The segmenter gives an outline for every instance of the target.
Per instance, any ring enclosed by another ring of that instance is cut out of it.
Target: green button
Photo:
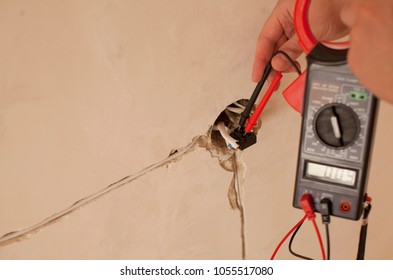
[[[349,98],[352,99],[356,100],[363,101],[367,100],[368,96],[367,93],[354,91],[350,91],[348,94]]]

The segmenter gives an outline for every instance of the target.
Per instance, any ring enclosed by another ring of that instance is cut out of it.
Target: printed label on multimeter
[[[317,211],[319,211],[319,202],[324,198],[330,199],[332,203],[332,215],[355,220],[359,219],[362,211],[367,179],[368,168],[376,113],[377,99],[364,87],[356,79],[351,72],[346,62],[319,63],[315,60],[309,59],[307,82],[303,108],[303,116],[294,199],[294,206],[300,208],[300,199],[303,194],[308,193],[312,194]]]

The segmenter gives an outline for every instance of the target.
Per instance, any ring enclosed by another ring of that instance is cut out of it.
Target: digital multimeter
[[[293,206],[300,208],[300,199],[305,192],[311,194],[317,211],[319,211],[319,202],[324,198],[328,198],[332,203],[332,215],[355,220],[359,219],[362,213],[365,196],[368,170],[377,110],[378,101],[352,74],[347,63],[347,50],[338,50],[330,49],[322,44],[318,44],[307,56],[308,67],[303,105],[302,125]]]
[[[378,105],[378,100],[354,77],[347,63],[348,44],[340,43],[318,42],[312,34],[308,21],[307,15],[311,0],[297,0],[295,8],[294,19],[296,31],[299,38],[299,44],[307,55],[308,68],[298,79],[283,92],[285,98],[292,107],[302,113],[302,121],[293,204],[295,208],[301,208],[300,199],[305,194],[311,194],[316,211],[320,211],[321,200],[325,199],[331,202],[331,215],[354,220],[359,219],[362,213],[366,194],[366,186]]]

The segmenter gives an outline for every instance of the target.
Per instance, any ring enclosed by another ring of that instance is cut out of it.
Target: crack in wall
[[[176,161],[180,161],[182,157],[195,149],[202,138],[207,136],[195,136],[192,140],[186,147],[171,151],[170,155],[165,159],[151,165],[134,174],[125,177],[92,194],[77,201],[71,205],[71,206],[48,217],[36,224],[21,230],[12,231],[0,237],[0,247],[16,242],[22,241],[29,238],[46,227],[60,221],[74,212],[94,201],[96,201],[111,192],[153,171],[158,168],[168,165]]]
[[[9,232],[0,237],[0,247],[25,240],[36,234],[45,228],[60,221],[74,212],[103,197],[113,191],[125,185],[130,183],[160,167],[167,166],[182,159],[185,155],[199,147],[204,148],[209,152],[212,158],[217,158],[220,165],[223,169],[229,172],[234,172],[228,190],[228,197],[230,206],[234,210],[238,210],[240,214],[240,225],[241,251],[242,259],[246,259],[246,229],[245,216],[244,193],[246,166],[242,158],[242,152],[239,150],[234,150],[228,149],[225,143],[215,132],[210,129],[207,134],[194,137],[188,145],[182,148],[171,150],[168,157],[145,168],[138,172],[123,178],[90,195],[78,200],[70,206],[56,213],[29,227],[19,230]]]

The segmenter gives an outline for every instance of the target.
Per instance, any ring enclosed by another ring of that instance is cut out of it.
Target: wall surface
[[[105,0],[86,1],[72,0],[1,0],[0,8],[0,237],[0,259],[242,259],[268,259],[283,235],[302,217],[302,212],[291,207],[301,118],[283,99],[279,92],[295,78],[294,74],[287,75],[263,114],[257,145],[235,155],[213,149],[206,135],[221,111],[232,102],[250,96],[254,86],[251,80],[251,69],[255,46],[260,28],[274,6],[275,1],[243,0],[189,0],[147,1]],[[366,255],[368,259],[393,259],[393,223],[389,216],[393,212],[392,195],[393,135],[392,131],[393,107],[381,101],[380,111],[369,183],[369,192],[374,200],[370,221]],[[331,225],[332,259],[353,259],[356,255],[360,223],[334,218]],[[321,257],[311,224],[306,224],[301,230],[294,246],[297,251],[315,258]],[[227,190],[234,188],[240,210],[231,208]],[[293,259],[284,247],[276,258]]]

